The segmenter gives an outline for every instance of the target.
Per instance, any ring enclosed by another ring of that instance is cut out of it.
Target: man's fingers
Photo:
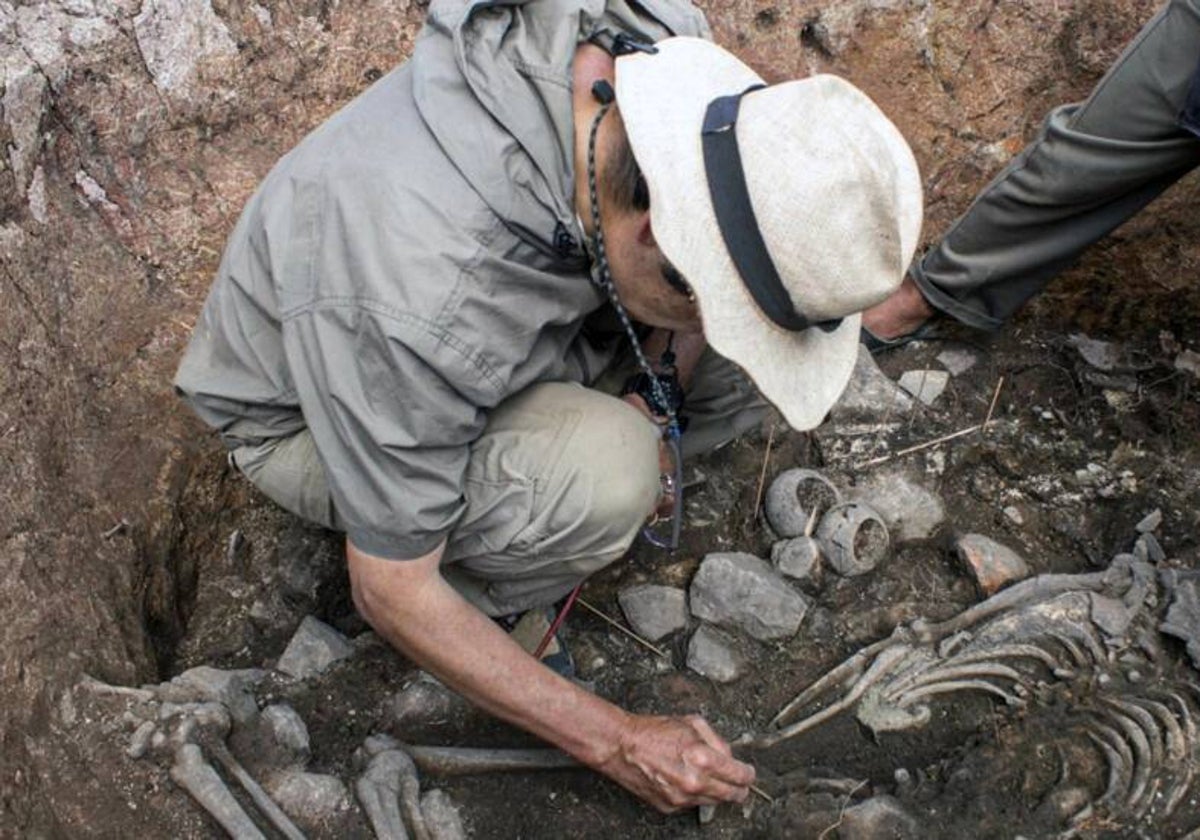
[[[711,727],[702,717],[694,715],[684,719],[704,742],[715,754],[708,760],[697,758],[706,765],[705,769],[721,781],[745,789],[756,779],[756,773],[753,767],[734,758],[730,746]]]
[[[685,719],[697,733],[709,746],[727,756],[732,757],[732,752],[728,744],[712,728],[704,718],[698,715],[689,715]]]

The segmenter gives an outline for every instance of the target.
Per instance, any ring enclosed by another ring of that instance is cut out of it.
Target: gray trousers
[[[1123,223],[1200,162],[1200,138],[1180,126],[1180,114],[1200,67],[1200,0],[1171,0],[1138,34],[1084,103],[1061,106],[1050,113],[1036,139],[993,180],[934,248],[913,264],[909,272],[932,307],[970,326],[994,330],[1091,245]]]
[[[569,383],[542,383],[515,395],[492,411],[482,436],[472,444],[464,485],[466,512],[448,537],[442,564],[442,575],[465,597],[488,615],[504,615],[555,602],[582,580],[625,554],[659,499],[658,429],[641,413],[614,395],[630,370],[618,365],[592,389]],[[311,433],[306,429],[294,435],[232,450],[231,461],[256,487],[281,506],[304,519],[334,530],[343,531]],[[685,457],[715,448],[763,422],[767,406],[747,378],[736,367],[708,349],[699,361],[686,412],[692,421],[683,439]]]

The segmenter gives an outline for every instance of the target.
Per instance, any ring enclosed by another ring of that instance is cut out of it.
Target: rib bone
[[[204,758],[200,746],[187,742],[176,749],[175,762],[170,770],[171,779],[182,787],[236,840],[265,840],[265,837],[234,797],[218,774]]]

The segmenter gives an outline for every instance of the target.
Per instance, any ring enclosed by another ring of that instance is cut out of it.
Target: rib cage
[[[1199,625],[1194,584],[1172,569],[1156,569],[1146,558],[1122,553],[1104,572],[1075,575],[1044,575],[1017,584],[941,623],[916,622],[897,628],[888,638],[867,646],[822,676],[780,711],[768,731],[752,739],[751,746],[766,749],[814,729],[849,711],[874,733],[919,729],[933,721],[932,707],[966,691],[987,694],[1023,720],[1053,712],[1057,719],[1053,737],[1058,741],[1060,786],[1077,785],[1079,770],[1067,756],[1066,744],[1092,749],[1104,777],[1090,789],[1103,791],[1070,815],[1061,837],[1074,836],[1078,827],[1098,818],[1128,824],[1151,818],[1158,822],[1174,813],[1193,785],[1200,746],[1196,723],[1200,712],[1200,690],[1195,669],[1167,649],[1165,635],[1179,636],[1194,647],[1193,630]],[[1161,604],[1172,603],[1164,620]]]

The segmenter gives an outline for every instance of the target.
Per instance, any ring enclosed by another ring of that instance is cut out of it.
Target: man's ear
[[[650,212],[648,209],[644,211],[640,211],[640,217],[637,224],[637,241],[639,245],[650,247],[656,247],[657,243],[652,231],[650,219]]]

